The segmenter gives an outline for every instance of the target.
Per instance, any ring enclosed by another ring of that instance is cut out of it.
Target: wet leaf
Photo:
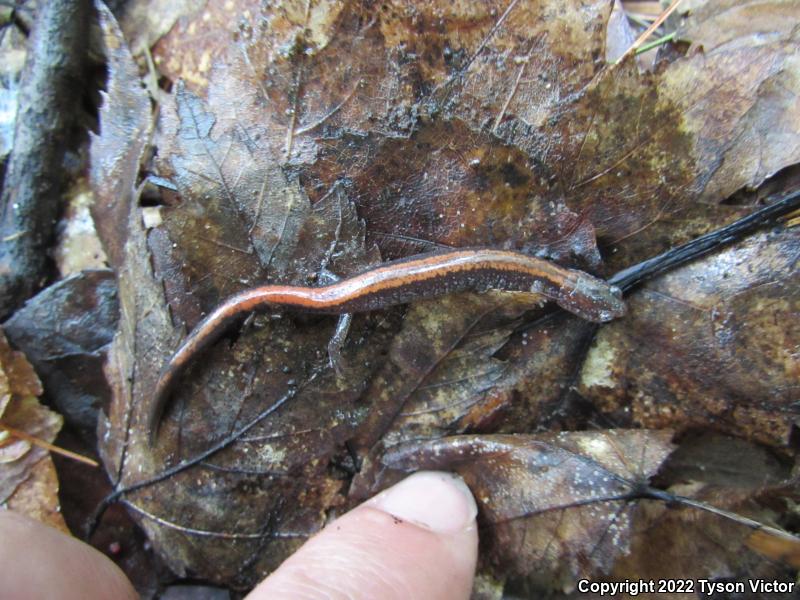
[[[800,246],[800,230],[792,229],[755,235],[743,243],[651,282],[629,299],[629,317],[602,329],[583,367],[579,391],[614,422],[623,426],[686,428],[705,427],[779,446],[787,444],[793,425],[790,416],[795,414],[800,368],[796,351],[800,334],[798,327],[798,276],[795,264]],[[650,351],[656,345],[659,353]]]
[[[113,427],[125,432],[129,424],[132,400],[130,390],[134,358],[135,336],[145,330],[148,321],[158,323],[162,331],[170,321],[165,310],[158,310],[159,304],[149,299],[162,292],[152,283],[150,264],[124,265],[125,254],[141,252],[144,244],[142,217],[134,208],[136,181],[150,126],[150,106],[129,51],[111,14],[103,4],[97,4],[109,72],[106,94],[100,112],[100,133],[93,136],[90,151],[90,180],[95,199],[92,209],[92,215],[111,266],[116,269],[120,311],[119,329],[109,353],[106,374],[114,400],[109,408],[107,419],[102,419],[98,427],[98,437],[106,440],[99,449],[112,481],[118,480],[125,447],[124,438],[105,433]],[[138,295],[138,301],[153,307],[140,327],[128,299]],[[147,349],[160,340],[151,336],[139,340]],[[167,329],[163,337],[179,335]]]
[[[101,405],[106,407],[110,400],[110,392],[103,373],[106,352],[116,329],[118,310],[115,280],[110,270],[93,270],[83,272],[62,280],[44,290],[31,299],[4,324],[9,340],[26,353],[44,382],[47,397],[71,425],[79,428],[87,439],[93,439],[97,425],[97,413]]]
[[[325,348],[335,319],[260,318],[247,328],[232,349],[221,343],[207,357],[217,367],[188,374],[184,397],[192,400],[185,408],[172,411],[155,457],[147,442],[150,433],[137,426],[147,407],[157,372],[183,332],[224,295],[273,276],[306,284],[324,268],[343,274],[371,263],[378,257],[365,247],[363,229],[341,185],[312,207],[296,183],[287,179],[266,153],[256,162],[247,138],[226,130],[225,114],[211,114],[205,102],[185,89],[177,93],[175,114],[165,116],[165,127],[175,126],[174,153],[166,156],[178,189],[186,201],[160,208],[162,227],[149,232],[142,227],[130,188],[121,191],[122,204],[98,218],[113,221],[100,228],[105,244],[117,250],[122,321],[108,370],[117,400],[104,427],[103,443],[106,465],[123,486],[159,472],[164,462],[191,460],[211,443],[250,422],[255,424],[230,450],[197,463],[194,470],[180,473],[131,497],[126,503],[177,572],[193,569],[211,573],[194,561],[203,553],[212,551],[218,580],[249,581],[274,567],[289,550],[323,524],[325,509],[339,502],[340,476],[329,473],[329,462],[363,412],[355,403],[367,379],[373,352],[358,331],[373,329],[380,317],[363,317],[355,323],[345,357],[354,366],[352,382],[339,383],[329,368]],[[117,165],[120,154],[135,158],[142,140],[116,136],[113,128],[98,149],[98,165]],[[133,64],[122,51],[112,55],[112,77],[122,79],[109,87],[125,96],[137,91],[118,87]],[[294,390],[293,411],[266,415],[288,390]],[[109,15],[103,17],[112,49],[121,41]],[[119,247],[114,219],[125,220],[127,242]],[[196,277],[210,281],[193,297],[184,295]],[[130,161],[117,180],[132,182],[137,167]],[[380,344],[391,328],[378,328],[369,341]],[[103,189],[108,179],[98,167],[95,184]],[[239,574],[241,563],[255,559],[253,570]],[[239,218],[215,221],[202,215],[235,215]],[[216,255],[213,270],[205,265],[201,276],[193,272]],[[244,177],[242,165],[259,167]]]
[[[628,552],[632,520],[638,504],[632,501],[639,486],[646,484],[672,450],[669,431],[640,431],[611,430],[604,432],[576,432],[530,436],[493,435],[445,437],[435,441],[403,444],[390,448],[379,461],[359,477],[352,493],[356,498],[365,497],[403,475],[418,469],[452,470],[463,477],[475,495],[480,511],[481,542],[484,546],[483,560],[506,576],[517,575],[550,589],[568,586],[574,579],[607,573],[618,558]]]
[[[708,321],[642,305],[653,284],[634,298],[629,321],[599,329],[572,316],[544,312],[509,295],[465,295],[357,317],[344,352],[348,377],[337,380],[325,355],[333,318],[262,314],[213,348],[185,374],[153,451],[142,428],[158,370],[188,330],[229,294],[268,282],[315,285],[325,268],[342,277],[380,261],[436,248],[478,245],[516,249],[605,275],[736,218],[745,210],[720,204],[731,191],[753,186],[798,159],[793,97],[797,31],[781,29],[764,38],[742,28],[736,44],[708,41],[684,56],[677,49],[643,75],[632,58],[612,68],[603,59],[626,34],[618,20],[609,23],[613,2],[503,2],[388,2],[375,6],[354,2],[213,3],[178,23],[153,52],[164,73],[177,79],[161,108],[151,171],[162,193],[141,210],[134,192],[149,114],[131,59],[111,17],[104,16],[110,67],[109,93],[92,151],[101,235],[118,274],[123,317],[107,371],[116,397],[103,431],[105,462],[126,504],[175,571],[247,588],[350,500],[345,491],[359,459],[379,466],[417,438],[434,448],[440,436],[467,433],[526,432],[545,427],[578,429],[621,422],[702,427],[701,420],[632,420],[624,410],[637,402],[634,367],[653,357],[654,335],[635,348],[636,358],[617,353],[604,364],[601,357],[627,329],[678,331],[671,352],[707,335]],[[758,279],[747,275],[749,293],[730,304],[724,328],[747,332],[763,382],[747,381],[751,402],[735,402],[752,423],[747,435],[778,444],[787,440],[786,400],[771,401],[772,387],[791,391],[793,370],[777,366],[797,335],[765,325],[773,305],[789,319],[793,247],[786,232],[767,235]],[[628,540],[628,506],[616,499],[605,512],[621,533],[616,546],[587,506],[571,509],[562,531],[542,516],[491,529],[490,539],[511,539],[509,553],[488,553],[495,568],[533,580],[531,556],[550,566],[544,585],[563,585],[577,573],[609,570]],[[485,514],[506,515],[503,498],[525,497],[533,457],[515,449],[513,475],[474,468],[471,483],[493,491]],[[665,433],[620,434],[633,446],[659,449],[636,477],[628,472],[618,491],[648,477],[668,451]],[[726,302],[730,282],[719,277],[713,259],[694,264],[690,284]],[[720,374],[683,368],[685,396],[718,388]],[[771,110],[787,138],[753,153],[753,137],[768,124]],[[744,365],[725,334],[717,340],[727,365]],[[555,435],[535,439],[556,454],[585,455],[557,444]],[[686,21],[712,24],[725,16],[711,9]],[[615,434],[567,434],[569,441]],[[470,444],[492,446],[494,438],[474,437]],[[774,269],[782,278],[776,286],[765,285]],[[550,555],[542,550],[546,541],[559,541]],[[117,119],[129,129],[115,132]]]
[[[102,96],[103,102],[100,111],[101,129],[99,135],[92,134],[90,153],[90,180],[95,197],[91,212],[111,265],[116,267],[121,264],[124,246],[128,236],[128,217],[132,192],[138,172],[139,161],[143,151],[149,127],[149,103],[135,67],[119,30],[112,25],[113,18],[103,4],[98,4],[97,10],[99,14],[109,71],[107,90]]]
[[[364,394],[373,401],[374,409],[363,424],[356,443],[367,449],[379,442],[384,445],[393,445],[409,439],[434,439],[449,433],[487,425],[498,407],[492,392],[497,384],[504,379],[508,365],[493,356],[508,340],[521,315],[531,307],[531,301],[520,297],[515,303],[513,294],[494,293],[485,295],[462,294],[415,304],[405,315],[403,328],[392,341],[386,362]]]
[[[753,540],[771,540],[774,549],[776,536],[754,531],[739,523],[695,508],[652,502],[644,502],[633,527],[630,553],[618,560],[613,572],[613,577],[676,578],[740,581],[759,578],[791,582],[794,576],[789,565],[773,555],[771,561],[764,560]],[[733,438],[711,434],[694,434],[681,441],[679,447],[669,458],[658,476],[659,483],[673,493],[704,502],[712,506],[751,518],[763,524],[781,527],[786,504],[796,502],[797,491],[787,464],[761,447]],[[797,538],[790,546],[797,548]],[[784,547],[790,544],[784,540]]]
[[[736,43],[708,46],[660,66],[652,76],[636,74],[630,61],[606,77],[599,77],[570,111],[568,141],[578,156],[570,163],[568,203],[575,210],[586,211],[601,237],[615,243],[614,265],[628,264],[698,234],[697,225],[709,227],[719,216],[711,207],[741,188],[753,188],[781,169],[798,162],[797,106],[796,31],[788,30],[784,24],[770,26],[766,36],[763,19],[740,19]],[[728,3],[708,3],[696,18],[690,14],[687,26],[703,23],[703,30],[724,30],[729,16]],[[769,3],[751,3],[749,11],[770,10]]]

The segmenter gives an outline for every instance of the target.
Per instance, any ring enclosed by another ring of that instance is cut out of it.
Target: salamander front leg
[[[344,377],[345,373],[343,358],[341,354],[341,350],[345,342],[353,317],[352,313],[346,313],[339,316],[335,331],[328,344],[328,352],[330,364],[339,378]]]
[[[352,322],[352,313],[340,314],[335,331],[328,344],[328,352],[330,365],[334,370],[338,378],[343,378],[345,375],[344,361],[341,352],[347,337],[350,326]],[[324,268],[319,271],[318,279],[321,284],[328,285],[340,281],[341,278],[326,268]]]

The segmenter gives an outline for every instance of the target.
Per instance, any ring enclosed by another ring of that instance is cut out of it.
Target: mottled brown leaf
[[[47,456],[37,462],[29,469],[27,477],[4,502],[4,507],[14,512],[26,515],[38,521],[60,530],[67,534],[71,534],[60,511],[59,488],[59,483],[56,471],[51,457]],[[4,467],[0,466],[0,472]]]
[[[224,6],[217,3],[207,3],[202,0],[142,0],[144,1],[122,3],[117,15],[123,32],[134,54],[137,55],[150,48],[172,29],[180,19],[195,14],[202,9],[205,4],[210,4],[209,8],[216,6]],[[186,57],[191,55],[188,51]],[[157,61],[161,57],[155,57]]]
[[[792,98],[797,31],[778,27],[776,35],[756,37],[742,30],[740,43],[708,44],[683,56],[677,48],[645,75],[632,58],[613,68],[603,60],[625,34],[608,1],[380,2],[285,1],[212,3],[181,21],[155,48],[156,61],[175,84],[161,108],[152,170],[163,190],[159,206],[147,207],[147,228],[132,195],[142,145],[108,135],[107,159],[95,174],[107,206],[112,207],[109,180],[126,202],[107,214],[103,234],[118,269],[123,318],[109,373],[117,397],[105,430],[107,466],[122,489],[165,473],[165,479],[124,494],[124,501],[174,570],[246,587],[277,564],[340,505],[357,458],[384,465],[381,452],[392,444],[468,432],[526,432],[544,426],[585,428],[604,416],[625,423],[625,408],[640,397],[632,382],[655,353],[667,357],[660,330],[682,332],[668,351],[678,352],[708,335],[707,315],[693,319],[641,305],[658,281],[634,298],[631,317],[611,331],[647,331],[635,353],[607,363],[612,372],[632,373],[614,380],[600,395],[580,367],[597,331],[594,326],[558,313],[545,315],[503,295],[464,296],[357,317],[345,350],[346,378],[336,379],[325,355],[333,318],[265,314],[249,321],[234,340],[222,340],[185,375],[153,453],[140,426],[158,371],[183,335],[228,294],[268,282],[315,284],[324,268],[344,276],[379,261],[430,249],[463,246],[514,248],[606,275],[737,217],[743,210],[718,206],[732,190],[754,185],[798,158]],[[548,564],[548,585],[594,569],[608,570],[627,541],[628,508],[622,500],[567,509],[562,531],[552,519],[510,509],[514,493],[533,503],[528,485],[537,458],[520,449],[511,452],[514,472],[492,471],[480,460],[469,474],[488,515],[513,518],[491,529],[495,566],[527,577],[536,563]],[[751,332],[752,360],[766,380],[746,382],[752,403],[736,401],[746,420],[767,420],[785,441],[787,399],[771,400],[771,389],[792,390],[792,368],[780,373],[773,337],[763,337],[765,302],[788,302],[790,285],[765,286],[774,268],[786,274],[795,254],[790,245],[785,260],[766,261],[744,297],[724,295],[731,282],[705,272],[718,258],[692,266],[703,292],[732,301],[717,328]],[[576,434],[533,441],[588,468],[585,454],[568,445],[581,438],[629,440],[620,457],[643,447],[656,449],[652,464],[596,489],[628,494],[668,453],[664,433]],[[126,107],[124,90],[135,96],[133,66],[117,33],[107,27],[111,56],[109,105]],[[736,387],[686,371],[686,408],[692,393],[732,393]],[[787,135],[752,159],[755,132],[765,131],[771,115]],[[567,499],[554,490],[534,499],[555,506]],[[590,366],[611,342],[602,328]],[[737,352],[724,335],[717,339],[719,355]],[[226,436],[236,437],[225,449],[206,454]],[[725,19],[710,7],[701,22]],[[488,447],[501,442],[475,437],[469,443]],[[770,239],[764,247],[777,256],[783,246]],[[588,478],[618,470],[606,464]],[[655,427],[686,422],[655,420]],[[621,536],[605,535],[610,522]],[[796,338],[790,330],[781,349]]]
[[[750,17],[737,16],[736,40],[718,46],[714,43],[661,66],[652,76],[635,73],[631,62],[604,73],[569,110],[563,122],[570,130],[564,139],[569,145],[567,205],[582,213],[587,211],[600,236],[616,243],[617,261],[635,262],[660,249],[662,244],[681,242],[685,227],[695,217],[697,201],[714,205],[742,187],[755,187],[771,174],[800,160],[800,137],[797,125],[797,31],[779,18],[755,18],[752,13],[771,12],[770,3],[746,3]],[[696,18],[690,14],[687,27],[701,26],[702,31],[726,31],[732,12],[728,2],[709,2]],[[782,10],[798,10],[797,2],[785,2]],[[670,227],[659,227],[659,220],[674,220]]]
[[[787,563],[769,561],[749,547],[754,534],[750,528],[734,521],[696,508],[658,502],[643,502],[633,526],[630,554],[618,560],[613,572],[615,578],[674,578],[705,579],[711,581],[744,581],[761,578],[770,580],[791,581],[793,576]],[[797,488],[791,477],[790,468],[781,458],[754,444],[720,435],[696,434],[681,440],[678,449],[669,457],[658,477],[658,483],[673,493],[777,527],[787,523],[781,517],[787,503],[797,502]],[[760,537],[766,539],[767,535],[762,532]]]
[[[145,2],[133,3],[133,10],[127,10],[122,18],[122,26],[135,52],[140,51],[145,38],[155,43],[151,49],[154,62],[159,72],[174,81],[183,79],[192,90],[204,89],[208,84],[209,72],[217,56],[235,41],[238,25],[254,18],[258,13],[259,0],[239,0],[235,2],[211,2],[199,0],[180,0],[176,2],[161,0],[149,0]],[[147,22],[147,30],[141,33],[139,25],[143,21]],[[163,29],[164,21],[170,22],[171,27],[168,32]],[[162,6],[167,7],[166,19]]]
[[[39,403],[37,396],[42,394],[41,384],[32,367],[23,354],[11,349],[4,333],[0,330],[0,503],[12,510],[19,512],[66,531],[66,526],[59,512],[58,483],[52,461],[47,450],[24,439],[15,438],[5,427],[19,431],[51,444],[64,423],[62,417]]]
[[[742,187],[754,187],[776,172],[800,160],[800,108],[796,100],[800,89],[800,73],[798,67],[796,19],[800,6],[796,0],[750,0],[744,1],[725,0],[709,3],[690,13],[677,34],[678,39],[685,39],[702,48],[686,66],[686,70],[675,69],[668,83],[678,86],[690,79],[696,82],[699,69],[713,74],[706,84],[694,87],[681,102],[686,107],[687,125],[704,130],[705,155],[712,168],[703,192],[703,200],[727,197]],[[721,112],[723,119],[715,118]]]
[[[796,228],[756,235],[737,246],[680,269],[647,285],[629,299],[629,317],[602,329],[581,373],[580,391],[617,424],[676,428],[705,427],[778,445],[787,444],[796,414],[800,375],[797,348],[800,343],[797,259],[800,248],[800,231]]]
[[[771,43],[791,35],[795,25],[797,3],[793,0],[717,0],[713,2],[697,2],[687,13],[678,32],[680,38],[702,47],[705,52],[712,52],[728,46],[747,46],[759,44],[764,42]]]
[[[0,363],[5,374],[4,378],[6,382],[3,386],[0,398],[0,414],[6,409],[10,400],[14,396],[24,397],[41,395],[43,391],[41,383],[32,366],[23,353],[13,350],[7,341],[4,333],[0,331]]]
[[[670,431],[610,430],[605,432],[578,432],[529,436],[494,435],[445,437],[435,441],[404,444],[390,448],[371,469],[361,475],[351,493],[357,498],[370,494],[403,474],[419,469],[443,469],[455,471],[465,479],[478,501],[484,560],[505,575],[517,575],[550,589],[569,585],[574,579],[608,572],[620,556],[628,552],[631,522],[637,505],[631,501],[639,487],[645,484],[672,450]]]

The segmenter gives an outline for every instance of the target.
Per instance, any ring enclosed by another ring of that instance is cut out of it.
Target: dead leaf
[[[679,38],[702,47],[706,53],[718,51],[726,47],[737,47],[757,45],[765,42],[769,43],[792,36],[796,14],[796,3],[792,0],[719,0],[715,2],[695,3],[695,7],[687,4],[680,9],[689,9],[678,32]],[[769,36],[766,41],[764,35]]]
[[[160,0],[149,0],[145,2],[134,3],[133,10],[128,10],[120,18],[125,35],[137,55],[145,45],[152,48],[153,59],[158,71],[173,81],[183,80],[194,91],[207,87],[209,71],[221,50],[232,43],[232,32],[236,32],[240,23],[252,20],[259,14],[259,2],[246,1],[228,2],[205,2],[197,0],[182,0],[175,2]],[[141,26],[142,22],[148,23],[143,32]]]
[[[793,24],[800,7],[795,0],[750,0],[743,2],[725,0],[708,4],[690,13],[678,33],[678,39],[685,39],[702,48],[683,69],[673,69],[668,82],[680,86],[690,80],[699,82],[684,97],[688,127],[706,127],[706,155],[712,169],[702,197],[705,201],[728,197],[742,187],[754,187],[784,167],[797,163],[800,155],[800,109],[796,101],[800,86],[797,51],[797,31]],[[692,71],[699,68],[712,74],[711,80],[700,82]],[[714,119],[714,109],[724,112],[726,119]]]
[[[3,324],[9,340],[26,353],[45,383],[47,398],[72,426],[79,428],[86,439],[94,440],[99,409],[110,402],[110,392],[102,371],[107,349],[115,332],[119,309],[116,296],[116,285],[112,272],[106,269],[85,271],[55,283],[32,298]]]
[[[135,55],[139,55],[146,49],[148,50],[172,29],[181,19],[196,13],[201,10],[206,3],[201,0],[148,0],[139,2],[125,3],[119,8],[116,16],[120,22],[121,28]],[[210,10],[216,3],[211,3]],[[187,52],[187,57],[192,55]]]
[[[368,450],[375,444],[392,445],[408,440],[435,439],[447,434],[487,425],[497,411],[502,409],[493,392],[505,380],[508,364],[493,355],[505,344],[522,314],[531,307],[530,300],[521,299],[515,303],[513,294],[496,293],[483,295],[461,294],[414,304],[406,314],[402,330],[396,335],[388,351],[388,359],[365,392],[365,396],[372,401],[373,409],[362,425],[355,439],[357,445]]]
[[[29,471],[27,479],[5,500],[4,505],[9,510],[26,515],[40,522],[60,530],[66,534],[71,535],[60,510],[59,492],[59,483],[56,471],[51,458],[48,456],[37,462]]]
[[[26,440],[15,438],[0,425],[0,504],[69,533],[59,511],[58,482],[50,456],[47,450]],[[31,436],[47,442],[53,442],[63,423],[63,417],[41,405],[36,397],[42,393],[41,383],[24,355],[11,349],[4,334],[0,330],[0,422],[7,427],[20,430]]]
[[[351,371],[345,381],[334,378],[325,354],[334,319],[270,314],[253,318],[234,341],[221,341],[186,374],[153,453],[140,427],[160,368],[184,334],[221,300],[239,290],[269,282],[313,284],[324,267],[344,276],[379,261],[433,248],[472,245],[519,249],[605,275],[736,218],[743,210],[720,205],[726,190],[757,185],[778,169],[798,161],[793,128],[786,143],[764,149],[759,167],[721,176],[729,164],[750,164],[752,148],[737,141],[761,129],[774,108],[777,122],[791,122],[793,113],[779,79],[798,60],[794,32],[690,54],[671,53],[651,74],[640,74],[632,60],[612,69],[603,62],[608,36],[620,35],[619,24],[608,26],[612,2],[513,1],[500,3],[388,2],[376,8],[353,2],[214,3],[180,23],[154,50],[166,74],[185,76],[162,106],[151,171],[166,191],[144,221],[134,191],[150,114],[121,35],[102,8],[110,65],[109,93],[92,151],[99,229],[119,278],[122,318],[108,371],[116,397],[103,431],[106,465],[123,500],[174,570],[246,588],[267,572],[340,507],[354,467],[353,440],[375,465],[398,443],[468,432],[527,432],[542,426],[585,428],[599,415],[590,402],[576,395],[584,355],[592,348],[596,327],[560,314],[526,313],[508,297],[455,297],[357,318],[344,354]],[[545,557],[548,585],[563,585],[578,572],[610,568],[627,538],[627,524],[615,547],[586,505],[564,523],[577,528],[551,556],[541,548],[551,525],[498,528],[522,553],[494,555],[498,569],[534,578],[523,557]],[[511,481],[496,472],[471,473],[472,481],[494,491],[487,513],[503,495],[527,498],[528,455],[523,451]],[[771,386],[791,386],[771,355],[776,328],[755,353],[769,383],[750,383],[754,396],[747,409],[767,403]],[[642,328],[676,327],[684,341],[702,338],[706,322],[641,309],[630,321]],[[752,316],[771,294],[774,288],[752,284]],[[687,389],[706,390],[718,380],[687,372]],[[640,446],[667,449],[661,434],[647,432]],[[697,262],[701,288],[720,283]],[[609,393],[621,407],[629,391],[620,384]],[[603,328],[592,355],[607,347]],[[778,427],[772,405],[762,417]],[[617,417],[602,398],[603,416]],[[641,358],[653,355],[652,338]],[[780,252],[770,237],[764,248]]]
[[[164,443],[153,457],[145,432],[135,428],[144,410],[163,359],[180,339],[183,321],[192,324],[222,296],[271,275],[305,283],[323,267],[345,273],[374,261],[377,255],[365,249],[363,229],[340,186],[313,208],[294,182],[287,180],[267,154],[254,163],[247,138],[225,132],[225,114],[211,115],[203,101],[187,91],[179,91],[177,112],[164,118],[178,129],[169,163],[184,201],[161,209],[164,227],[149,233],[143,229],[133,197],[133,180],[141,139],[101,127],[94,183],[103,207],[101,234],[119,271],[120,297],[123,318],[108,370],[117,399],[102,434],[105,465],[123,487],[160,472],[164,460],[190,460],[216,440],[249,422],[255,424],[230,450],[197,463],[197,467],[142,490],[126,502],[176,572],[199,569],[194,560],[211,548],[206,541],[213,539],[216,579],[246,585],[267,571],[325,522],[324,509],[337,503],[341,477],[328,473],[328,461],[319,459],[337,451],[363,412],[355,403],[367,377],[373,352],[359,337],[359,330],[374,330],[378,318],[365,317],[355,323],[346,359],[355,366],[354,387],[341,386],[327,367],[325,346],[335,320],[318,320],[259,318],[229,353],[222,343],[208,358],[219,367],[186,377],[187,411],[175,410],[163,430]],[[121,94],[123,106],[132,104],[128,96],[141,92],[122,83],[133,66],[109,14],[103,17],[112,54],[110,93]],[[206,266],[198,278],[211,280],[197,298],[184,302],[183,288],[193,284],[192,255],[197,265],[221,249],[215,273]],[[298,390],[291,413],[283,411],[270,418],[258,418],[289,389]],[[204,227],[213,221],[198,218],[198,209],[238,215],[242,218],[220,222],[220,229]],[[129,169],[112,180],[102,174],[102,165],[124,165]],[[113,119],[116,98],[112,95],[102,117]],[[371,336],[379,342],[392,330],[384,326]],[[258,559],[246,573],[240,573],[241,563],[252,558]],[[258,167],[249,177],[242,177],[241,165]],[[129,189],[107,186],[118,181],[131,182]],[[230,402],[232,385],[239,389],[237,402]],[[124,223],[124,246],[116,235]],[[165,299],[174,299],[171,315]],[[145,131],[142,121],[134,131]]]
[[[798,327],[798,277],[795,264],[800,242],[800,230],[792,229],[755,235],[743,243],[666,275],[649,284],[629,299],[629,317],[602,329],[582,369],[580,393],[620,426],[667,427],[678,429],[705,427],[783,447],[789,440],[800,378],[800,365],[796,351],[800,334]]]
[[[613,578],[641,577],[657,579],[672,578],[717,581],[743,581],[760,578],[792,582],[794,575],[788,565],[766,560],[758,552],[758,540],[776,540],[775,536],[752,531],[749,527],[711,513],[677,504],[668,505],[658,502],[643,502],[633,526],[630,553],[617,561],[613,571]],[[665,463],[657,478],[658,484],[673,493],[751,518],[766,525],[781,527],[781,514],[785,512],[786,502],[796,501],[797,491],[787,464],[764,448],[735,438],[712,434],[687,435]]]
[[[419,469],[453,470],[464,478],[478,501],[480,513],[479,523],[484,562],[504,575],[521,577],[546,589],[570,588],[575,579],[601,575],[610,571],[618,558],[628,552],[630,529],[637,504],[633,501],[640,486],[645,485],[671,451],[670,431],[610,430],[603,432],[576,432],[530,436],[495,435],[446,437],[433,441],[394,446],[360,475],[351,491],[354,500],[365,498],[402,476]]]

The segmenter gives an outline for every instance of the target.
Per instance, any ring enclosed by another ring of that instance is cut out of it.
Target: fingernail
[[[477,505],[468,487],[460,477],[449,473],[432,471],[425,471],[414,474],[371,499],[367,504],[400,519],[411,522],[439,533],[457,533],[463,531],[473,524],[477,513]]]

